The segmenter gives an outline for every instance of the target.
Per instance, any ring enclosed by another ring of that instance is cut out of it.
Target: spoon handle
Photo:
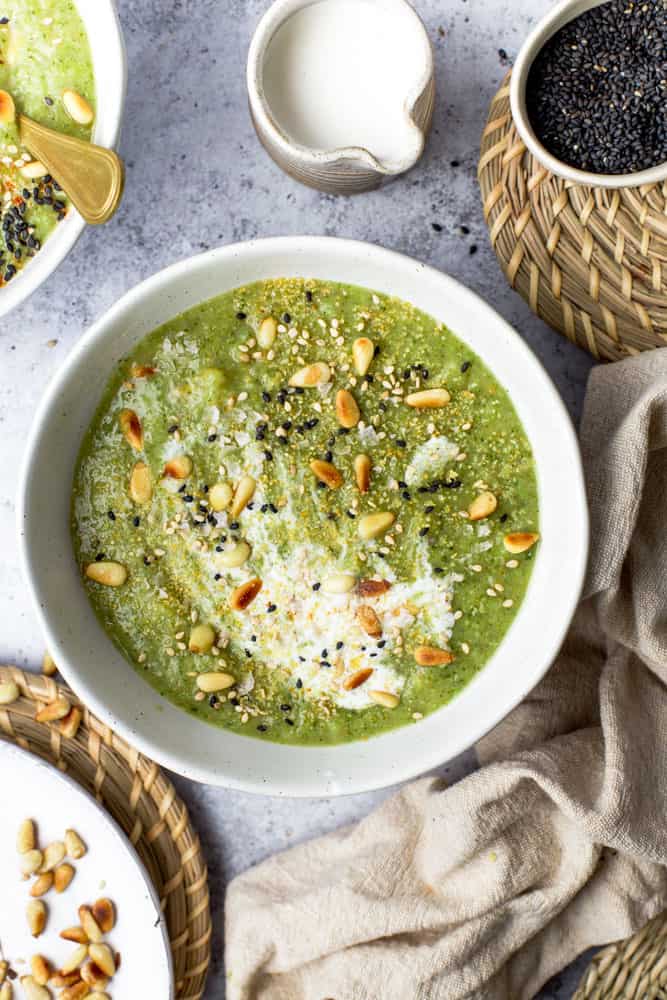
[[[21,142],[46,168],[66,193],[73,204],[87,223],[97,225],[108,221],[116,211],[122,196],[124,184],[124,169],[123,162],[114,151],[56,132],[37,123],[25,115],[19,115],[19,121]]]

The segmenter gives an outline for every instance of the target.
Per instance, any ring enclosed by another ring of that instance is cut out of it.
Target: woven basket
[[[518,135],[511,116],[508,76],[493,100],[482,140],[478,174],[485,216],[492,245],[509,282],[529,304],[533,311],[558,331],[599,359],[615,360],[667,343],[667,183],[615,190],[579,186],[550,174],[527,150]]]
[[[173,786],[156,764],[132,748],[88,711],[69,689],[58,685],[52,678],[23,672],[14,667],[0,667],[0,683],[14,680],[21,692],[21,697],[11,705],[0,707],[0,736],[54,764],[74,779],[100,802],[125,832],[138,853],[157,891],[167,924],[173,958],[177,1000],[201,1000],[210,957],[211,924],[206,866],[201,853],[199,839],[189,820],[185,805],[177,796]],[[51,702],[60,692],[83,711],[83,719],[75,739],[64,739],[55,726],[36,722],[34,716],[39,703]]]
[[[646,1000],[667,1000],[667,914],[663,914],[648,923],[643,929],[627,940],[612,945],[602,950],[595,956],[572,1000]]]

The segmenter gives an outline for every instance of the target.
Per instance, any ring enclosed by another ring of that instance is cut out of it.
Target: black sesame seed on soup
[[[530,444],[508,395],[484,364],[443,325],[405,302],[352,285],[287,279],[259,282],[203,303],[149,334],[114,373],[80,450],[73,488],[71,533],[85,588],[103,627],[133,667],[165,697],[204,721],[257,738],[290,743],[329,744],[367,737],[399,725],[414,724],[454,697],[485,664],[509,628],[527,588],[539,536],[536,476]]]
[[[537,138],[548,151],[564,163],[582,170],[603,174],[624,174],[645,170],[667,161],[667,0],[611,0],[591,9],[565,25],[550,39],[536,57],[528,77],[526,94],[528,115]]]

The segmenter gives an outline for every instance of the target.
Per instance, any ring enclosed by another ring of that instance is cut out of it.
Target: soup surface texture
[[[66,217],[69,204],[64,194],[46,171],[22,145],[19,136],[18,117],[21,113],[55,130],[86,140],[90,139],[92,120],[85,125],[74,119],[67,109],[67,92],[83,97],[84,104],[74,110],[78,117],[94,114],[95,93],[92,61],[86,31],[72,0],[3,0],[0,10],[0,90],[11,96],[16,114],[0,121],[0,288],[14,277],[36,253],[58,223]]]
[[[114,373],[82,445],[73,488],[72,533],[85,587],[103,626],[131,664],[168,699],[208,722],[258,738],[290,743],[327,744],[368,737],[401,724],[414,724],[452,698],[483,667],[509,627],[524,595],[537,549],[538,511],[536,478],[530,444],[507,394],[484,364],[442,324],[403,301],[362,288],[316,280],[280,279],[240,288],[197,306],[146,336]]]

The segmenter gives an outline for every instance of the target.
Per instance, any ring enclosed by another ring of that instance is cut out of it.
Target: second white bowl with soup
[[[299,795],[328,795],[372,788],[411,776],[465,749],[512,708],[541,677],[558,649],[578,599],[586,560],[588,521],[577,444],[567,415],[547,376],[523,343],[493,311],[453,280],[412,260],[369,245],[319,238],[286,238],[226,247],[167,269],[132,292],[85,336],[48,392],[31,438],[20,500],[20,526],[27,574],[51,651],[68,679],[96,713],[153,758],[190,777],[257,791]]]

